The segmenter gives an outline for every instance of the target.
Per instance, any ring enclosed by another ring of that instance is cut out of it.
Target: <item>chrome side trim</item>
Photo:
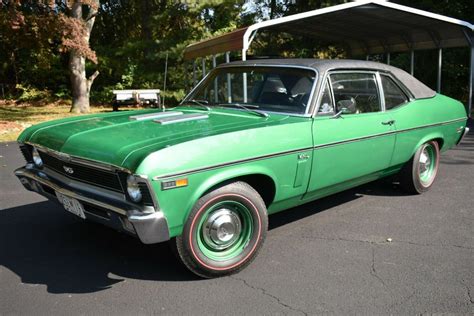
[[[211,166],[193,169],[178,173],[163,175],[153,177],[153,181],[163,180],[168,178],[172,178],[184,175],[196,173],[198,172],[212,170],[228,166],[242,163],[247,162],[256,161],[268,158],[286,155],[289,154],[296,153],[313,149],[313,147],[308,147],[292,150],[271,154],[250,158],[219,164]]]
[[[369,139],[381,137],[390,135],[398,133],[395,131],[390,131],[383,133],[370,135],[351,139],[328,143],[314,146],[314,149],[318,149],[323,148],[335,146],[342,144],[356,142]]]
[[[430,127],[446,125],[448,124],[467,120],[464,118],[462,119],[456,119],[440,123],[429,124],[427,125],[400,130],[395,130],[383,133],[376,134],[355,138],[341,141],[324,144],[318,145],[314,147],[316,149],[333,146],[345,143],[349,143],[364,140],[373,138],[386,136],[388,135],[402,133],[411,131]]]
[[[315,150],[328,147],[340,145],[345,143],[349,143],[379,137],[421,129],[431,127],[445,125],[461,121],[466,121],[468,118],[460,118],[438,123],[431,124],[415,127],[397,131],[397,130],[392,131],[384,133],[375,134],[351,139],[317,145],[312,147],[301,148],[287,151],[243,159],[225,163],[209,166],[193,169],[177,173],[154,176],[153,181],[163,180],[165,179],[177,177],[189,174],[192,174],[203,171],[207,171],[229,166],[232,165],[265,159],[295,153],[297,153],[309,150]]]
[[[183,113],[184,112],[172,111],[168,111],[168,112],[148,113],[147,114],[135,115],[129,117],[129,120],[138,120],[136,121],[151,119],[167,117],[171,116],[182,115]]]

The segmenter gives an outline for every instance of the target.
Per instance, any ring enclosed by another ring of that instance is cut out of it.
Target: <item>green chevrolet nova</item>
[[[145,244],[169,241],[185,265],[197,275],[209,278],[235,273],[247,266],[256,256],[266,236],[269,215],[390,175],[397,175],[401,187],[411,193],[421,193],[430,189],[437,175],[440,154],[456,145],[468,130],[466,111],[460,102],[436,93],[406,72],[384,64],[353,60],[271,59],[228,63],[214,69],[199,83],[177,107],[164,110],[123,111],[69,118],[42,123],[26,129],[17,139],[27,164],[14,172],[26,189],[39,193],[61,204],[68,211],[86,220],[98,222],[137,237]]]

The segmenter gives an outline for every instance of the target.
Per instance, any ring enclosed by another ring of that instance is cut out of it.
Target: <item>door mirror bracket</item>
[[[343,115],[341,114],[350,114],[351,112],[348,108],[342,107],[337,113],[332,116],[332,118],[339,118]]]

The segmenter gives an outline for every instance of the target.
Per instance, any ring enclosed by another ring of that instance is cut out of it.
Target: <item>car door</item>
[[[381,171],[389,167],[395,143],[394,122],[391,118],[389,113],[385,112],[378,83],[379,73],[368,71],[337,71],[329,74],[324,80],[322,91],[313,124],[314,149],[311,176],[305,198],[316,198],[342,190],[377,178]]]

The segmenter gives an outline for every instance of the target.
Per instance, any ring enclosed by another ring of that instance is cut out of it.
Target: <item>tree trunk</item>
[[[90,111],[90,90],[93,82],[99,73],[97,71],[89,78],[87,78],[85,66],[86,60],[77,50],[71,49],[70,54],[69,63],[70,77],[72,89],[72,103],[71,112],[80,113],[86,113]],[[85,18],[86,34],[84,39],[88,45],[93,25],[95,21],[95,15],[98,13],[96,9],[90,8],[88,16]],[[72,6],[71,13],[71,17],[79,19],[83,19],[82,2],[78,0],[76,0]],[[99,0],[96,0],[97,6],[99,5]]]

